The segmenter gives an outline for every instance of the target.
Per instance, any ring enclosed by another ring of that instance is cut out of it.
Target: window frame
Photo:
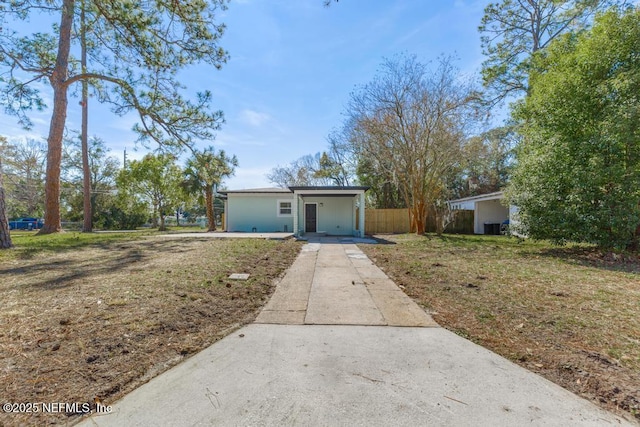
[[[277,216],[280,217],[292,217],[293,215],[293,200],[291,199],[279,199],[276,204],[277,210]],[[284,203],[289,204],[288,210],[291,212],[287,213],[282,213],[282,204],[286,204]]]

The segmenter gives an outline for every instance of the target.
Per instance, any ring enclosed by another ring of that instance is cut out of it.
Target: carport
[[[501,224],[510,219],[510,208],[502,204],[505,194],[501,191],[492,193],[453,200],[449,202],[452,210],[470,210],[474,211],[474,234],[499,234]]]
[[[297,236],[302,236],[306,234],[311,234],[364,237],[365,223],[365,193],[369,187],[363,186],[290,186],[289,190],[293,191],[293,229]]]

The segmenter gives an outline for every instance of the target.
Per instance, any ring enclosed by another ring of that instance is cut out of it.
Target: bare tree
[[[17,143],[13,144],[11,149],[5,157],[6,179],[11,185],[12,190],[10,197],[23,215],[41,217],[44,207],[44,189],[45,173],[46,147],[44,143],[36,140],[30,139],[23,143]]]
[[[63,152],[61,178],[63,185],[62,197],[63,203],[68,209],[66,213],[68,220],[77,221],[85,219],[88,215],[92,216],[92,226],[94,221],[104,222],[103,213],[105,206],[111,196],[115,191],[115,179],[120,168],[120,160],[111,155],[105,141],[96,136],[89,138],[85,147],[80,135],[72,137],[65,138],[65,148]],[[89,174],[89,181],[91,185],[88,191],[83,187],[87,179],[86,174],[87,170]],[[86,194],[89,194],[90,208],[85,207]],[[85,153],[87,157],[88,169],[85,168]]]
[[[321,185],[328,185],[332,184],[332,178],[326,174],[322,173],[323,166],[322,163],[322,156],[319,152],[314,155],[305,155],[285,166],[278,166],[274,168],[267,175],[267,179],[271,182],[283,188],[290,186]]]
[[[410,210],[413,229],[418,234],[424,234],[428,206],[434,208],[437,216],[437,233],[443,232],[449,181],[461,158],[461,150],[473,118],[473,106],[477,98],[472,85],[461,80],[450,58],[441,58],[436,68],[432,70],[413,56],[399,56],[394,59],[385,60],[378,75],[372,81],[352,93],[347,114],[353,124],[351,139],[361,153],[368,153],[368,158],[381,172],[392,176]]]
[[[349,139],[349,134],[345,131],[346,127],[341,131],[332,131],[327,138],[329,144],[327,156],[330,159],[328,175],[330,175],[336,184],[340,186],[347,186],[356,179],[357,159],[354,151]]]

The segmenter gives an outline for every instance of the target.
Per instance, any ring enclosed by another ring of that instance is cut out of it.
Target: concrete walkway
[[[546,426],[620,426],[632,423],[600,409],[589,402],[477,345],[437,326],[426,313],[404,294],[353,244],[324,237],[321,241],[308,243],[278,286],[274,295],[254,323],[239,330],[137,389],[113,405],[113,412],[107,415],[96,415],[82,422],[82,426],[181,426],[212,425],[219,426],[508,426],[523,425]]]
[[[438,326],[427,314],[408,297],[353,243],[343,243],[337,238],[320,238],[324,243],[312,242],[307,244],[278,286],[273,296],[258,317],[256,323],[300,325],[304,324],[331,325],[405,326],[410,327]]]

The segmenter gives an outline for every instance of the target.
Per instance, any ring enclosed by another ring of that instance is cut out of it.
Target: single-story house
[[[261,188],[224,191],[219,192],[225,200],[224,230],[231,232],[287,232],[300,236],[310,233],[347,236],[364,237],[365,223],[365,193],[369,187],[359,186],[291,186],[287,188]]]
[[[511,218],[517,212],[517,208],[513,206],[508,207],[503,204],[504,194],[501,190],[497,192],[463,198],[449,201],[451,210],[470,210],[474,211],[474,234],[496,234],[500,233],[500,228],[502,224],[513,219]]]

